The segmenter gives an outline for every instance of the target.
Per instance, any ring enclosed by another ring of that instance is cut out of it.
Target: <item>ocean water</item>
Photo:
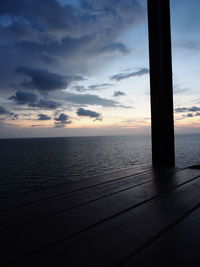
[[[0,168],[1,172],[0,177],[0,196],[10,195],[21,192],[30,191],[39,188],[44,188],[53,185],[63,184],[62,183],[117,170],[142,164],[151,164],[151,141],[150,136],[106,136],[102,137],[76,137],[56,138],[10,139],[0,139]],[[182,167],[200,163],[200,135],[195,134],[191,135],[177,135],[175,140],[176,146],[176,165]]]

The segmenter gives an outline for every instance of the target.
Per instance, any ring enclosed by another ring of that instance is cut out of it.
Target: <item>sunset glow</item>
[[[150,101],[147,22],[146,1],[142,0],[101,1],[91,0],[84,1],[50,0],[48,6],[42,1],[35,1],[27,0],[18,9],[7,0],[1,9],[0,20],[1,39],[0,44],[1,63],[0,84],[0,137],[20,137],[43,136],[45,131],[46,136],[93,135],[122,134],[150,134]],[[199,132],[200,118],[200,106],[199,83],[200,69],[198,65],[200,58],[199,16],[200,2],[193,0],[171,0],[171,14],[173,58],[174,100],[174,110],[175,128],[178,133],[191,132]],[[44,8],[48,12],[41,13]],[[34,10],[36,6],[41,7],[36,10]]]

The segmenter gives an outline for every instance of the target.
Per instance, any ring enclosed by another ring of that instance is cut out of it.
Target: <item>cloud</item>
[[[4,108],[5,107],[0,106],[0,115],[9,115],[11,113],[9,111]]]
[[[40,124],[34,125],[36,124],[30,126],[33,128],[36,127],[40,127],[44,125],[38,125]]]
[[[196,40],[182,40],[181,42],[177,43],[178,46],[184,49],[195,51],[196,51],[200,50],[200,42]]]
[[[62,90],[67,88],[68,90],[73,89],[73,82],[83,81],[85,76],[91,77],[104,66],[108,63],[108,54],[110,59],[116,59],[116,51],[118,57],[123,55],[128,52],[128,48],[121,40],[127,30],[132,29],[145,20],[145,11],[139,0],[112,0],[108,1],[104,0],[99,1],[93,0],[68,1],[48,0],[22,0],[18,1],[8,0],[0,0],[0,34],[1,38],[0,45],[0,96],[4,99],[9,99],[13,101],[13,108],[20,110],[29,108],[34,110],[47,109],[56,109],[60,107],[72,106],[97,105],[104,107],[127,107],[121,105],[116,101],[90,94],[80,95],[71,93],[67,94],[65,98],[61,99],[63,94]],[[91,85],[85,88],[76,83],[79,88],[74,89],[81,92],[102,90],[112,85],[104,83]],[[58,95],[54,98],[51,97],[54,93]]]
[[[188,88],[184,88],[183,89],[182,84],[178,83],[180,84],[174,84],[173,89],[173,93],[176,94],[189,94],[190,93],[190,89]]]
[[[51,73],[56,73],[62,77],[54,76],[56,83],[48,86],[44,85],[43,80],[39,82],[39,86],[44,90],[54,90],[55,87],[61,88],[67,84],[68,80],[65,81],[60,73],[66,73],[73,76],[80,72],[84,72],[94,68],[97,64],[99,58],[102,63],[101,58],[104,52],[111,54],[117,51],[123,54],[127,51],[126,45],[118,41],[120,36],[126,31],[144,21],[145,15],[145,10],[140,4],[138,0],[115,0],[107,1],[103,0],[99,1],[79,0],[75,6],[72,0],[63,5],[57,0],[20,0],[20,6],[18,1],[8,0],[0,0],[0,31],[1,39],[0,48],[1,66],[0,81],[3,90],[3,84],[9,86],[8,82],[12,83],[19,79],[13,75],[14,70],[24,66],[30,70],[20,70],[31,79],[24,83],[27,86],[38,86],[38,81],[34,75],[42,75],[35,72],[35,70],[44,70],[48,69]],[[95,64],[90,63],[95,58]]]
[[[38,120],[51,120],[51,117],[45,114],[38,114]]]
[[[111,80],[115,80],[118,81],[132,77],[137,77],[145,75],[149,73],[149,69],[145,68],[143,68],[139,70],[134,72],[124,73],[120,73],[112,76],[111,79]]]
[[[30,105],[30,106],[38,108],[49,109],[55,109],[61,106],[61,104],[55,101],[54,101],[47,99],[40,99],[39,101],[35,103]]]
[[[77,86],[73,86],[73,90],[74,89],[79,92],[93,91],[97,91],[107,89],[109,87],[113,86],[113,84],[107,83],[103,83],[101,84],[96,84],[88,86],[88,87],[76,85]]]
[[[117,101],[104,98],[99,97],[98,95],[88,94],[78,94],[66,93],[64,97],[66,101],[71,103],[83,105],[97,105],[105,107],[118,107],[121,105]]]
[[[189,112],[195,112],[200,111],[200,107],[193,106],[188,108],[183,107],[177,108],[175,110],[176,113]]]
[[[27,67],[20,67],[15,70],[16,75],[17,74],[21,74],[30,78],[29,80],[25,79],[23,80],[22,84],[25,88],[32,89],[36,89],[42,91],[49,91],[63,89],[67,88],[68,86],[72,81],[83,80],[83,78],[78,76],[64,76],[54,73],[48,71],[43,69],[38,69]]]
[[[183,116],[187,117],[193,117],[193,114],[191,113],[187,113],[187,114]]]
[[[14,113],[9,114],[11,115],[12,119],[13,120],[17,120],[19,117],[19,115]]]
[[[60,105],[60,103],[47,99],[42,98],[38,98],[40,97],[34,93],[30,92],[20,91],[18,91],[8,99],[13,100],[19,105],[27,105],[31,107],[47,109],[55,109],[59,107]]]
[[[194,107],[189,108],[188,111],[195,112],[196,111],[200,111],[200,107],[192,106]]]
[[[190,108],[178,108],[178,111],[176,112],[187,112],[189,111],[194,113],[188,113],[183,115],[183,117],[191,117],[200,116],[200,112],[196,112],[199,111],[200,111],[200,108],[195,106],[194,106]]]
[[[129,51],[126,46],[122,43],[119,43],[115,42],[117,43],[112,43],[106,46],[101,48],[101,52],[109,52],[107,53],[114,52],[120,52],[124,54],[128,53]]]
[[[35,104],[37,102],[38,98],[39,97],[35,94],[31,92],[17,91],[15,94],[8,98],[11,100],[14,100],[17,104],[22,105],[26,104],[31,105]]]
[[[70,124],[72,123],[69,118],[69,116],[64,113],[60,113],[59,116],[54,118],[55,122],[55,126],[58,128],[61,128],[66,126],[64,125]]]
[[[113,97],[125,96],[126,94],[124,92],[120,91],[114,91]]]
[[[9,98],[9,99],[15,101],[16,104],[21,105],[27,105],[34,108],[39,109],[56,109],[61,106],[64,105],[64,107],[67,103],[71,106],[76,105],[98,105],[104,107],[119,107],[128,108],[127,106],[119,105],[121,104],[117,101],[111,99],[103,98],[97,95],[89,94],[75,94],[66,92],[60,95],[55,95],[56,97],[55,98],[59,99],[59,101],[48,99],[48,97],[42,98],[34,93],[32,92],[18,91]],[[62,101],[62,105],[60,101],[61,99]]]
[[[74,89],[79,92],[84,92],[88,90],[85,86],[75,85],[77,86],[73,86],[73,90]]]
[[[9,117],[13,120],[19,119],[18,118],[18,114],[16,114],[12,112],[8,111],[8,110],[1,106],[0,107],[0,118],[1,116],[0,120],[3,120]]]
[[[181,108],[176,108],[175,111],[177,113],[187,112],[188,110],[188,108],[180,107]]]
[[[113,86],[113,84],[107,83],[104,83],[100,84],[90,85],[88,88],[88,90],[96,90],[96,91],[105,89],[109,87]]]
[[[28,21],[32,29],[34,24],[36,29],[47,29],[52,31],[58,29],[62,28],[67,27],[66,18],[65,19],[66,14],[65,10],[61,7],[57,1],[51,0],[43,0],[42,3],[36,0],[34,1],[20,0],[20,6],[18,2],[10,0],[2,0],[0,6],[0,13],[9,15],[7,22],[7,26],[12,26],[14,21],[19,22],[21,16],[21,25],[25,25]],[[59,14],[57,21],[51,21],[55,14]]]
[[[97,112],[81,108],[79,108],[76,113],[77,113],[78,116],[84,116],[92,118],[95,118],[95,120],[102,120],[101,114]]]

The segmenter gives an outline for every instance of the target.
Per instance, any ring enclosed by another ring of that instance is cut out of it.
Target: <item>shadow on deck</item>
[[[71,267],[86,266],[98,267],[123,266],[197,266],[200,258],[199,252],[200,242],[200,230],[199,226],[200,218],[200,169],[196,168],[174,169],[162,169],[152,170],[149,166],[144,166],[132,168],[73,182],[69,182],[62,185],[41,190],[29,192],[1,199],[0,206],[0,249],[1,253],[0,266],[67,266]]]

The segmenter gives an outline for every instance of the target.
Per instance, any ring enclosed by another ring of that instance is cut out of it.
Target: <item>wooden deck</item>
[[[89,267],[132,266],[200,266],[200,169],[158,169],[153,171],[149,166],[141,166],[108,174],[89,178],[75,182],[69,182],[62,185],[41,190],[29,192],[1,199],[0,204],[0,266],[65,266],[74,267],[85,266]]]

